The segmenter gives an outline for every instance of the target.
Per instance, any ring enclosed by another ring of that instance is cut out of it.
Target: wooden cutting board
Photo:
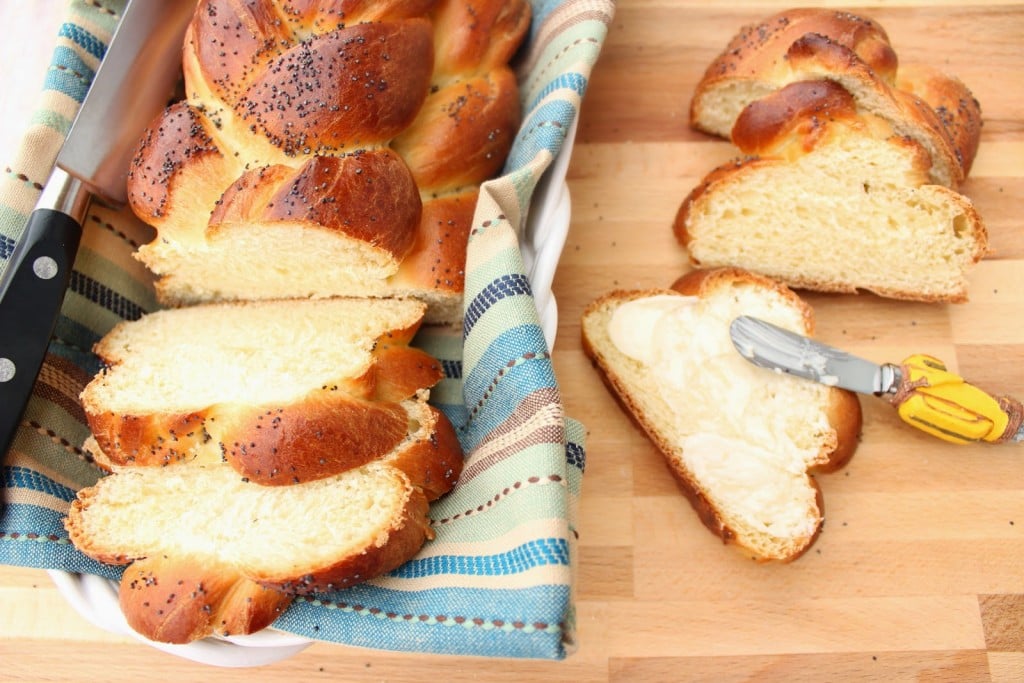
[[[730,146],[687,128],[689,97],[704,68],[740,26],[800,2],[729,3],[622,0],[585,100],[569,176],[574,209],[571,229],[554,287],[561,314],[554,362],[568,412],[588,427],[587,460],[579,525],[578,650],[563,662],[505,661],[389,654],[317,643],[291,659],[253,671],[209,669],[104,632],[73,614],[41,571],[0,566],[0,679],[137,681],[159,671],[162,678],[179,681],[392,680],[755,681],[1017,681],[1024,680],[1024,446],[951,447],[901,424],[889,406],[865,398],[863,441],[848,468],[820,478],[828,517],[824,532],[808,554],[790,565],[760,565],[722,544],[701,526],[654,449],[615,404],[580,349],[579,318],[585,304],[611,288],[666,286],[688,268],[686,255],[670,234],[677,206],[705,172],[734,153]],[[987,389],[1024,395],[1024,4],[978,3],[888,2],[881,7],[843,7],[868,14],[883,23],[903,62],[926,61],[961,76],[981,102],[985,118],[982,144],[971,177],[962,188],[985,217],[994,253],[973,272],[970,303],[952,306],[893,302],[873,296],[806,296],[817,311],[819,337],[876,360],[897,360],[912,352],[930,352]]]
[[[817,478],[824,492],[826,525],[809,554],[789,565],[758,565],[706,532],[674,485],[658,454],[612,401],[580,350],[578,321],[584,305],[606,289],[666,286],[688,268],[686,254],[669,230],[679,204],[704,173],[736,153],[730,146],[687,127],[689,99],[703,70],[742,24],[758,20],[791,3],[699,3],[623,2],[586,100],[570,175],[574,214],[571,232],[554,285],[562,320],[555,357],[569,412],[589,425],[581,536],[580,616],[583,651],[608,657],[608,678],[627,680],[1024,680],[1024,446],[960,447],[945,444],[904,425],[887,404],[865,397],[862,443],[846,470]],[[964,188],[986,220],[994,253],[972,273],[970,302],[959,306],[892,302],[870,295],[805,295],[817,312],[819,337],[876,360],[899,360],[912,352],[930,352],[992,391],[1024,396],[1024,52],[1024,6],[893,3],[885,8],[854,8],[884,25],[902,62],[929,62],[964,79],[981,102],[985,119],[980,154]]]

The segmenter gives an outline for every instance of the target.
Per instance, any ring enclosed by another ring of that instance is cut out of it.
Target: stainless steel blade
[[[879,395],[890,392],[898,383],[898,370],[892,365],[874,363],[756,318],[748,316],[739,316],[730,325],[731,339],[738,352],[749,361],[758,366],[776,370],[824,384],[867,394]]]
[[[91,193],[118,204],[126,202],[126,176],[131,156],[144,129],[168,103],[181,72],[181,48],[186,27],[195,9],[196,0],[130,0],[65,142],[57,158],[57,166],[82,182]]]

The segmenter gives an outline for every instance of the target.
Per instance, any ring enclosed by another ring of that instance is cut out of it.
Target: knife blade
[[[8,451],[43,362],[69,282],[82,233],[82,223],[94,195],[116,206],[126,202],[126,176],[131,155],[144,129],[168,102],[181,69],[180,55],[185,29],[195,9],[196,0],[129,0],[93,81],[61,149],[51,173],[0,280],[0,455]]]
[[[899,415],[905,422],[934,436],[953,443],[1024,441],[1024,408],[1020,401],[1008,396],[993,396],[950,371],[941,360],[921,353],[909,356],[901,363],[875,363],[751,316],[738,316],[730,325],[730,336],[737,351],[747,360],[757,366],[827,385],[884,398],[896,407]]]

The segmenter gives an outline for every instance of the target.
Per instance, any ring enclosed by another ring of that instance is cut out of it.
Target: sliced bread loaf
[[[145,637],[163,642],[184,643],[213,634],[234,635],[253,632],[271,624],[297,594],[342,588],[378,576],[409,560],[431,535],[427,497],[400,469],[379,460],[334,476],[287,486],[262,486],[244,479],[225,463],[171,467],[126,467],[79,492],[65,523],[74,546],[91,557],[109,564],[129,564],[120,584],[120,605],[130,625]]]
[[[741,313],[756,316],[800,333],[813,333],[813,314],[810,307],[789,290],[769,279],[736,269],[693,271],[666,290],[614,291],[589,304],[582,317],[583,348],[621,404],[657,446],[704,524],[727,543],[732,543],[759,560],[792,560],[807,549],[820,531],[823,519],[819,488],[809,472],[839,468],[854,453],[861,424],[860,403],[852,393],[760,369],[746,362],[733,347],[729,335],[729,323]]]
[[[968,198],[930,180],[931,158],[925,148],[894,130],[887,120],[863,111],[846,89],[831,81],[807,81],[790,84],[746,106],[733,127],[733,141],[749,155],[711,171],[684,201],[675,219],[675,235],[688,250],[692,262],[702,267],[735,266],[758,272],[795,287],[835,292],[866,290],[888,297],[926,301],[960,302],[967,299],[969,269],[987,253],[987,234],[981,218]]]

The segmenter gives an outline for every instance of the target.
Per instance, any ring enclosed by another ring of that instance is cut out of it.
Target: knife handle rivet
[[[51,256],[39,256],[33,263],[33,271],[36,276],[41,279],[48,280],[58,275],[59,267],[56,261]]]
[[[6,382],[11,380],[15,377],[16,367],[14,362],[9,359],[4,357],[0,357],[0,382]]]

